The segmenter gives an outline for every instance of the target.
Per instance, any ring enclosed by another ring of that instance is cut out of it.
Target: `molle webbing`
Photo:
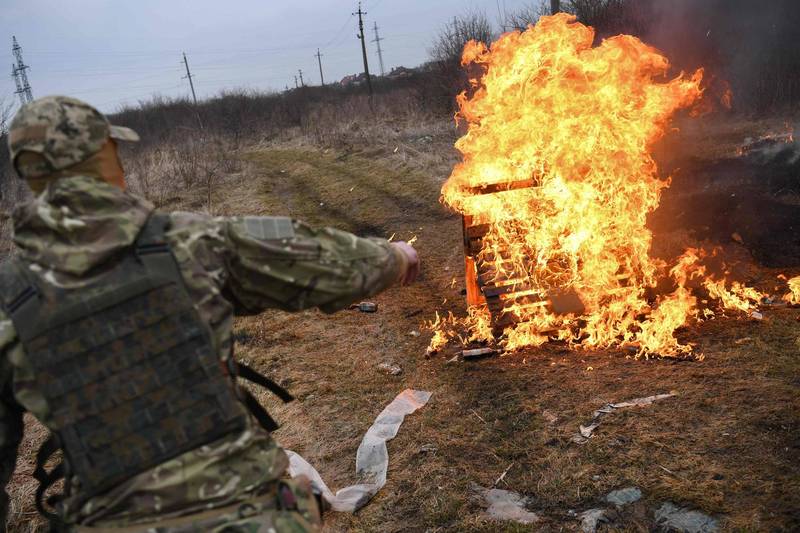
[[[27,278],[36,295],[18,295],[5,302],[35,373],[36,385],[51,410],[48,425],[56,435],[65,453],[68,473],[79,480],[81,494],[88,498],[176,456],[244,428],[247,415],[214,348],[207,329],[194,308],[172,254],[163,237],[166,217],[153,215],[129,254],[88,288],[65,290],[46,283],[27,269],[26,264],[16,261],[17,276]],[[10,276],[2,275],[7,285]]]

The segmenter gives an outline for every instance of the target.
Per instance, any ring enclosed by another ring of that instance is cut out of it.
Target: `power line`
[[[352,18],[356,14],[351,14],[342,26],[338,30],[333,38],[321,47],[326,48],[332,44],[338,38],[339,38],[345,29],[349,24]]]
[[[379,58],[379,62],[380,66],[381,76],[385,76],[385,72],[383,59],[382,54],[382,49],[380,43],[384,39],[379,37],[377,22],[374,22],[374,27],[375,39],[371,40],[377,44],[377,53]]]
[[[133,50],[110,50],[106,48],[100,49],[82,49],[77,51],[84,55],[87,54],[107,56],[111,57],[116,56],[126,56],[131,58],[142,57],[162,56],[168,54],[182,53],[182,49],[165,49]],[[221,54],[236,53],[260,53],[272,51],[294,50],[303,45],[299,44],[284,44],[280,47],[260,48],[249,48],[203,49],[197,50],[193,49],[193,56]],[[27,53],[37,55],[64,55],[63,49],[29,49]],[[303,34],[293,34],[294,37],[301,38],[310,37],[318,34],[318,32]],[[348,19],[337,32],[334,38],[338,37],[339,33],[346,27],[352,17],[348,17]],[[307,45],[304,47],[313,49],[315,45]]]
[[[256,79],[233,79],[229,78],[225,79],[205,79],[196,83],[197,86],[201,86],[210,84],[221,83],[239,84],[254,85],[266,80],[271,81],[279,80],[283,80],[286,78],[283,76],[275,76],[266,78],[260,77]]]
[[[111,90],[120,89],[130,89],[134,90],[143,89],[155,89],[166,88],[161,84],[149,84],[147,85],[133,86],[129,85],[125,85],[113,87],[105,87],[99,88],[74,91],[69,92],[70,95],[90,94],[101,92],[107,92]],[[181,87],[183,84],[179,84],[174,87]]]
[[[31,67],[25,65],[22,56],[22,50],[15,36],[12,36],[12,52],[16,60],[16,65],[12,64],[12,76],[14,77],[16,89],[15,94],[19,95],[22,106],[33,100],[32,91],[25,71]]]
[[[118,103],[123,103],[132,99],[140,99],[148,97],[153,96],[153,92],[149,92],[134,96],[130,96],[118,97],[111,99],[106,100],[101,102],[96,105],[96,107],[104,107],[109,104]],[[175,85],[167,87],[157,87],[163,91],[170,91],[178,89],[184,85],[180,83]]]
[[[497,9],[498,13],[498,18],[501,25],[501,28],[502,32],[506,32],[506,27],[507,19],[505,15],[501,10],[500,4],[500,0],[496,0]]]

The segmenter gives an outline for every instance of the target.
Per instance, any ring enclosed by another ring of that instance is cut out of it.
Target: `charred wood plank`
[[[507,182],[502,182],[480,185],[466,188],[463,190],[473,195],[479,195],[490,194],[507,191],[534,187],[535,183],[532,179]]]
[[[490,224],[480,224],[465,228],[466,236],[470,239],[481,238],[485,236],[489,231],[491,227]]]
[[[518,292],[522,292],[532,290],[536,287],[529,283],[511,283],[513,284],[498,286],[486,286],[482,289],[484,294],[486,297],[497,296]]]

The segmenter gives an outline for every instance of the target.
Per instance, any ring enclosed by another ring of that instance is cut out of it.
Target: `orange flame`
[[[465,345],[474,341],[488,341],[493,340],[493,336],[490,323],[490,316],[486,307],[472,306],[468,308],[468,315],[464,318],[458,318],[451,312],[446,316],[441,316],[437,312],[433,321],[422,323],[422,329],[433,331],[433,336],[429,344],[428,353],[436,353],[453,338],[458,338]],[[467,330],[469,334],[465,336],[459,333],[463,330]]]
[[[787,282],[790,292],[784,295],[783,299],[787,302],[793,305],[800,305],[800,276],[796,276],[788,280]]]
[[[504,311],[517,317],[519,322],[503,330],[507,349],[541,344],[551,337],[584,347],[637,346],[640,354],[681,355],[692,349],[678,342],[673,332],[699,314],[686,281],[704,274],[697,252],[690,249],[669,272],[677,289],[651,302],[645,297],[668,266],[648,255],[653,235],[645,226],[647,215],[659,205],[661,191],[670,184],[657,178],[657,166],[649,152],[650,146],[664,135],[674,112],[700,101],[702,70],[668,79],[669,60],[633,36],[614,36],[593,47],[594,29],[575,22],[575,16],[561,13],[541,20],[523,32],[506,33],[490,47],[471,41],[463,51],[462,64],[475,64],[483,74],[471,82],[475,93],[458,95],[459,116],[467,121],[468,132],[455,143],[463,158],[442,188],[442,202],[488,228],[476,260],[486,266],[497,283],[511,284],[535,297],[545,298],[550,289],[574,289],[586,307],[583,315],[557,315],[545,305],[506,300]],[[709,282],[707,289],[727,307],[750,309],[750,293],[738,286],[728,290],[724,281]],[[524,187],[487,194],[476,193],[480,188],[509,182],[530,184]],[[443,333],[435,339],[441,345],[454,335]],[[482,314],[470,307],[470,322]],[[479,338],[485,336],[489,326],[482,322]]]

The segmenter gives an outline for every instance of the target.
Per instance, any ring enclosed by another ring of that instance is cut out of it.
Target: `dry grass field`
[[[407,387],[432,391],[431,402],[406,420],[390,447],[388,483],[370,504],[355,515],[328,514],[327,531],[580,531],[576,514],[591,508],[612,508],[601,531],[649,531],[655,529],[654,512],[665,501],[713,515],[725,531],[797,531],[800,523],[800,308],[765,309],[763,321],[755,321],[732,315],[681,330],[681,340],[694,342],[705,355],[704,361],[634,360],[625,351],[571,351],[556,343],[480,361],[447,363],[457,350],[454,346],[431,358],[424,357],[429,334],[419,327],[438,310],[464,315],[461,221],[438,203],[438,191],[458,156],[451,146],[457,134],[446,121],[406,120],[372,127],[353,120],[334,137],[323,140],[292,133],[225,152],[233,162],[214,171],[212,181],[183,184],[177,176],[161,176],[156,199],[163,209],[209,210],[217,214],[283,214],[368,235],[408,239],[415,235],[424,270],[418,285],[392,289],[377,297],[378,313],[343,312],[329,317],[315,311],[292,314],[273,312],[236,321],[237,356],[277,379],[299,398],[286,406],[264,399],[282,426],[275,438],[313,463],[333,490],[353,483],[355,450],[373,419],[398,392]],[[471,489],[472,484],[516,491],[530,498],[529,509],[541,517],[533,526],[491,521]],[[12,486],[14,502],[11,532],[32,530],[32,489],[23,474],[30,471],[35,429],[31,427]],[[769,127],[757,122],[731,124],[715,131],[689,128],[682,144],[706,155]],[[607,417],[585,445],[572,442],[573,434],[604,404],[671,391],[677,395],[645,407],[622,410]],[[132,188],[153,194],[143,176],[165,162],[154,157],[130,162]],[[610,490],[633,486],[644,494],[639,502],[616,510],[602,500]],[[777,273],[798,274],[800,270],[770,270],[747,264],[751,282],[768,291],[775,286]],[[385,361],[399,364],[404,371],[396,377],[376,368]]]

